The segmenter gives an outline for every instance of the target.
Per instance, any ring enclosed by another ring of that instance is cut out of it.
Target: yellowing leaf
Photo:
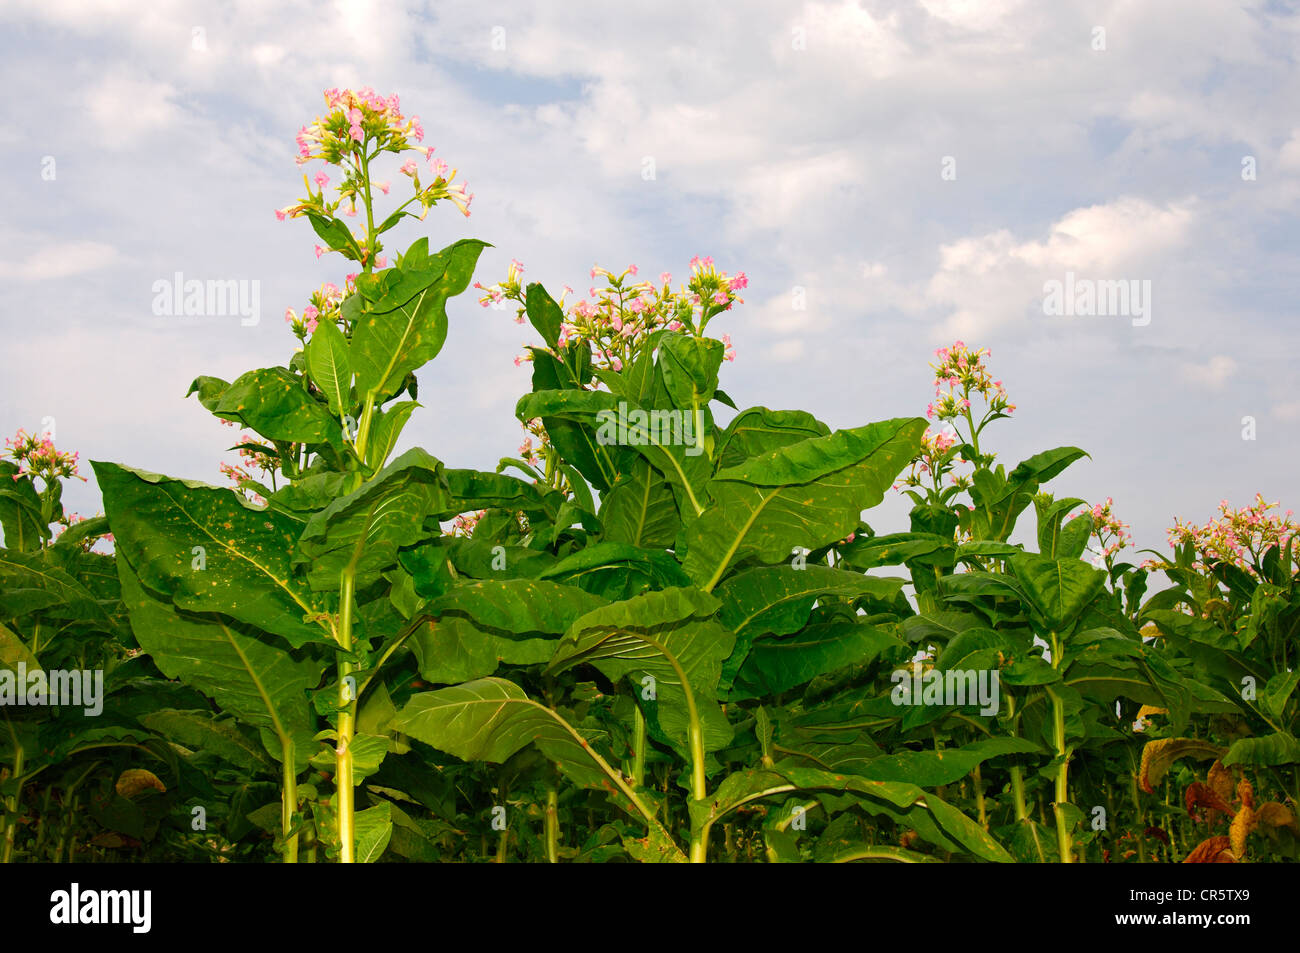
[[[145,769],[129,769],[123,772],[116,783],[116,791],[123,798],[130,799],[147,790],[152,789],[164,794],[167,789],[161,780],[151,772]]]

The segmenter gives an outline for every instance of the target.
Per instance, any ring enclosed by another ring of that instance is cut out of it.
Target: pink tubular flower
[[[23,474],[42,478],[47,486],[62,478],[88,479],[78,473],[79,452],[57,451],[52,438],[47,435],[30,435],[20,428],[14,437],[5,441],[10,456],[18,465],[18,472],[14,474],[13,480],[18,481]]]
[[[322,189],[328,185],[330,181],[329,177],[324,171],[315,173],[314,180],[317,186]]]
[[[413,178],[418,175],[418,169],[414,160],[408,158],[401,166],[399,172]]]

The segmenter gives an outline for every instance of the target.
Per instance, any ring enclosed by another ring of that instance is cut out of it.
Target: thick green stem
[[[633,756],[631,778],[635,787],[639,788],[644,786],[645,763],[647,746],[647,727],[644,714],[639,706],[634,706],[633,743]]]
[[[1048,692],[1052,705],[1054,742],[1059,763],[1055,773],[1054,796],[1053,806],[1057,829],[1060,863],[1073,863],[1073,844],[1069,824],[1065,814],[1065,806],[1069,803],[1068,782],[1068,768],[1072,751],[1066,744],[1065,703],[1062,697],[1048,687]],[[1063,672],[1065,666],[1063,641],[1054,630],[1050,635],[1050,641],[1052,657],[1051,662],[1053,668]]]
[[[16,787],[13,795],[6,799],[6,809],[8,814],[5,825],[3,847],[0,847],[0,863],[8,864],[11,860],[17,831],[18,812],[22,791],[25,752],[11,723],[7,722],[14,748],[14,759],[13,776]]]
[[[558,863],[558,793],[555,785],[548,786],[545,814],[546,848],[547,859],[550,864]]]
[[[341,863],[354,863],[354,794],[352,746],[355,724],[356,702],[352,679],[353,663],[350,657],[352,649],[352,619],[355,588],[355,566],[351,563],[342,573],[339,638],[341,654],[339,665],[341,707],[338,716],[336,756],[336,807]]]
[[[1056,822],[1061,863],[1073,863],[1073,844],[1068,823],[1064,809],[1068,801],[1068,766],[1071,753],[1065,742],[1064,701],[1054,693],[1051,693],[1053,709],[1055,742],[1060,762],[1056,770],[1053,806]]]
[[[295,766],[295,753],[293,741],[287,736],[281,737],[283,764],[282,797],[282,836],[284,843],[284,863],[298,863],[299,835],[293,830],[295,813],[297,808],[297,780]]]

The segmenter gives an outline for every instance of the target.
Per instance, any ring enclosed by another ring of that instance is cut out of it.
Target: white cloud
[[[1229,379],[1236,372],[1238,365],[1234,359],[1225,355],[1215,355],[1203,364],[1191,363],[1184,365],[1184,372],[1188,379],[1194,383],[1215,390],[1222,390]]]
[[[119,256],[115,248],[109,245],[87,240],[51,244],[30,253],[25,259],[15,262],[0,261],[0,277],[29,282],[53,280],[103,268],[115,262]]]
[[[1050,226],[1046,239],[1020,241],[1006,228],[942,245],[938,268],[925,287],[925,300],[947,311],[939,336],[978,337],[1002,325],[1025,320],[1030,308],[1041,304],[1045,281],[1063,280],[1069,271],[1078,277],[1099,280],[1149,280],[1160,258],[1186,241],[1195,218],[1193,201],[1159,207],[1144,199],[1129,197],[1072,211]]]

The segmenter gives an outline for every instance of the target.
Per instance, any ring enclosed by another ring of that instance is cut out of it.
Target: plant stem
[[[545,814],[546,850],[548,863],[559,863],[558,856],[558,793],[556,788],[553,784],[548,787]]]
[[[339,643],[342,654],[339,663],[341,707],[338,716],[338,735],[336,751],[336,807],[340,848],[340,862],[354,863],[354,798],[353,761],[351,747],[354,734],[356,703],[350,681],[353,665],[350,655],[352,651],[352,618],[355,589],[355,561],[342,571],[340,614]]]
[[[294,814],[297,808],[297,782],[295,766],[295,753],[293,741],[290,737],[284,735],[281,739],[283,762],[282,800],[282,835],[284,842],[284,863],[298,863],[299,835],[293,831]]]
[[[15,785],[14,795],[6,799],[6,808],[8,815],[5,825],[3,846],[0,850],[0,863],[6,864],[11,861],[18,825],[18,808],[21,801],[25,752],[11,723],[6,720],[14,747],[14,764],[12,777]]]
[[[634,786],[638,788],[644,786],[645,761],[647,745],[647,729],[645,717],[639,705],[634,705],[633,744],[633,757],[631,777]]]

